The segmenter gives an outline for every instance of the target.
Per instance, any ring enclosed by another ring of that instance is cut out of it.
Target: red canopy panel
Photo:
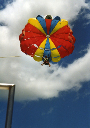
[[[32,25],[28,23],[22,31],[26,30],[25,31],[25,35],[22,39],[23,32],[22,34],[20,34],[19,38],[20,42],[20,46],[23,53],[24,52],[25,54],[32,55],[32,57],[40,45],[44,40],[46,37],[44,34],[35,27]]]

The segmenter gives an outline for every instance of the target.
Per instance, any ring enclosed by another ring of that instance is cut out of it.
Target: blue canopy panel
[[[52,20],[56,20],[61,21],[61,18],[58,16],[57,16]]]
[[[49,33],[50,34],[58,22],[61,20],[59,16],[57,16],[52,20]]]
[[[39,15],[35,18],[38,20],[45,32],[47,35],[47,31],[45,19],[40,15]]]
[[[47,56],[49,59],[49,63],[51,60],[51,56],[50,45],[48,37],[45,45],[44,53],[43,57]]]

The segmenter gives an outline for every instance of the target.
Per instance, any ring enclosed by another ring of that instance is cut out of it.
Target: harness
[[[48,58],[44,58],[44,62],[46,62],[50,60]]]

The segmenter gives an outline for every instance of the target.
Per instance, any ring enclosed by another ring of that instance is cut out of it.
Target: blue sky
[[[13,83],[16,85],[15,94],[14,110],[13,113],[12,128],[60,128],[90,128],[90,28],[90,2],[83,0],[69,0],[65,1],[59,0],[53,1],[55,0],[48,0],[41,2],[41,0],[35,1],[37,0],[17,0],[12,2],[5,0],[0,2],[0,57],[5,56],[9,56],[20,55],[20,58],[6,58],[0,59],[0,83]],[[50,14],[54,16],[58,15],[63,19],[68,20],[69,24],[73,31],[73,35],[75,36],[76,40],[75,44],[75,48],[72,54],[67,57],[63,58],[59,63],[55,64],[51,64],[50,68],[47,66],[41,66],[41,62],[36,62],[30,57],[21,52],[19,45],[20,44],[18,39],[19,35],[27,22],[29,18],[36,17],[38,14],[43,15]],[[4,128],[6,110],[7,98],[8,93],[4,89],[4,91],[0,90],[0,128]]]

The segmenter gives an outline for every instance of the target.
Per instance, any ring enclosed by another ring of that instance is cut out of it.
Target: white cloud
[[[22,58],[18,62],[18,59],[6,60],[4,60],[0,62],[2,66],[1,65],[0,73],[2,74],[0,78],[1,78],[2,82],[8,83],[12,83],[16,84],[16,100],[32,100],[40,98],[46,99],[48,98],[57,97],[59,92],[62,91],[64,91],[75,88],[78,89],[81,87],[81,82],[90,81],[90,58],[90,49],[89,49],[86,55],[83,57],[74,61],[71,65],[70,63],[67,68],[59,67],[57,66],[59,65],[53,65],[49,68],[48,66],[43,66],[41,67],[40,63],[34,63],[31,57],[26,56]],[[53,71],[53,73],[50,72]]]
[[[34,100],[40,98],[46,99],[47,98],[57,97],[60,91],[65,91],[74,88],[79,89],[81,86],[81,82],[89,81],[90,79],[90,65],[89,67],[90,61],[89,57],[90,55],[90,48],[87,53],[84,57],[83,57],[75,61],[66,68],[60,67],[57,66],[59,65],[53,65],[49,68],[48,66],[41,66],[41,63],[39,63],[35,61],[30,57],[21,52],[20,49],[18,37],[27,22],[30,17],[35,17],[39,14],[43,15],[48,14],[54,15],[52,16],[58,15],[62,18],[69,20],[77,17],[78,13],[82,7],[88,8],[88,4],[85,3],[85,0],[72,0],[74,1],[68,0],[63,1],[61,0],[55,0],[57,1],[51,0],[45,0],[41,1],[43,0],[16,0],[16,1],[6,7],[4,10],[0,11],[0,22],[4,22],[7,26],[0,26],[0,56],[10,56],[19,55],[23,57],[19,58],[6,58],[0,59],[0,83],[13,83],[16,85],[15,98],[17,100]],[[1,92],[0,91],[0,96],[4,97],[6,95]]]
[[[84,18],[88,19],[88,20],[84,25],[86,26],[90,24],[90,14],[89,13],[85,15]]]

